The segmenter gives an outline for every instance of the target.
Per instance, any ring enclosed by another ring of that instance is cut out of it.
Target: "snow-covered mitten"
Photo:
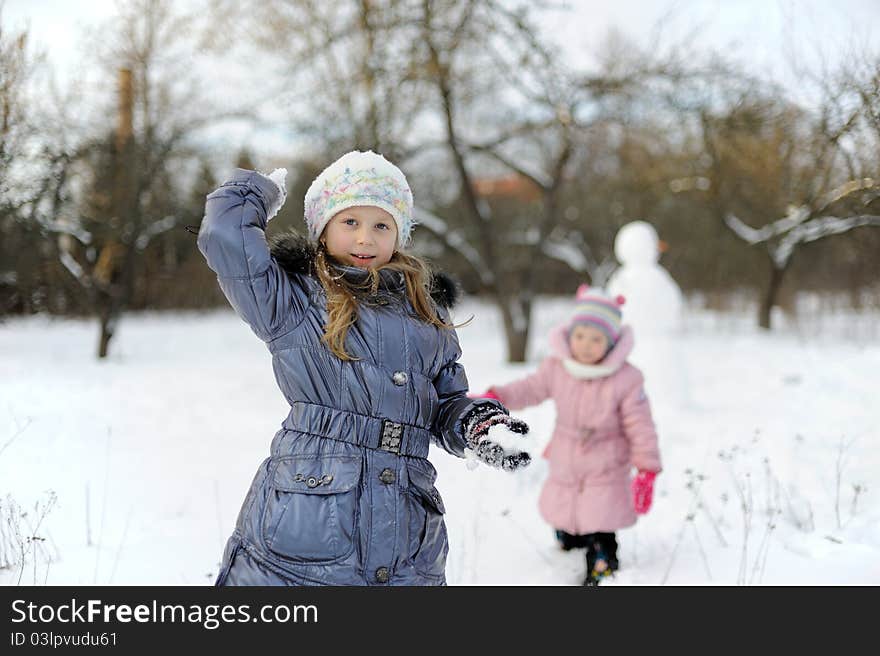
[[[268,174],[260,173],[271,180],[277,187],[279,191],[278,197],[270,207],[266,208],[267,212],[267,222],[273,218],[284,204],[286,200],[286,190],[285,181],[287,173],[287,168],[277,168]]]
[[[478,406],[472,410],[464,420],[465,436],[469,449],[473,451],[477,459],[490,466],[508,471],[513,471],[528,466],[531,461],[531,455],[521,449],[521,437],[529,432],[529,426],[521,420],[511,417],[494,405],[487,404]]]
[[[651,506],[652,502],[654,481],[656,477],[656,472],[640,470],[632,482],[632,489],[634,508],[638,514],[643,514],[647,513]]]

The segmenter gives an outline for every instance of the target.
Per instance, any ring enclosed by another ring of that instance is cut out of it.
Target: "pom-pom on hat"
[[[400,169],[379,154],[369,151],[351,151],[338,159],[322,171],[311,184],[306,194],[304,218],[311,238],[317,240],[330,219],[341,210],[356,206],[374,206],[389,212],[397,224],[397,248],[404,246],[409,238],[414,224],[413,213],[413,196],[405,176]]]
[[[616,343],[621,334],[622,316],[621,308],[625,302],[624,296],[619,295],[613,298],[600,288],[591,288],[585,284],[581,284],[577,290],[576,295],[575,307],[569,318],[567,331],[569,336],[574,327],[578,325],[588,325],[599,329],[608,339],[609,347]]]

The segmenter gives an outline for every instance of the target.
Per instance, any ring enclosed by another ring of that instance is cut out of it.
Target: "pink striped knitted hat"
[[[583,283],[577,290],[575,307],[569,318],[567,334],[570,335],[572,329],[577,325],[588,325],[599,329],[608,339],[609,347],[614,345],[620,336],[622,321],[621,307],[625,302],[624,297],[619,295],[613,298],[600,288],[591,288]]]

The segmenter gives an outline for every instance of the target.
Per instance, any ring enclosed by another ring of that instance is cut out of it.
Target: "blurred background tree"
[[[235,167],[266,169],[288,167],[288,202],[268,231],[301,230],[303,194],[314,176],[339,155],[355,148],[379,151],[403,168],[415,192],[419,222],[413,247],[500,309],[510,361],[525,360],[534,300],[538,294],[571,294],[580,282],[603,285],[614,268],[613,239],[621,225],[640,218],[655,225],[666,247],[661,260],[685,291],[721,308],[734,295],[755,298],[758,324],[769,329],[774,308],[792,312],[799,291],[842,293],[854,308],[878,303],[880,230],[876,230],[880,189],[880,58],[855,40],[847,58],[811,69],[796,59],[788,63],[804,82],[798,94],[722,52],[696,51],[687,41],[637,43],[621,32],[609,32],[596,66],[587,74],[563,56],[561,45],[539,28],[547,5],[486,0],[346,0],[334,3],[282,0],[247,6],[228,0],[126,0],[92,45],[103,82],[96,91],[71,82],[64,93],[41,78],[42,58],[28,47],[26,33],[6,30],[0,12],[0,128],[0,312],[76,314],[100,317],[99,353],[106,354],[116,320],[125,310],[223,307],[225,302],[185,226],[199,226],[206,194]],[[239,146],[216,152],[228,140],[233,118],[247,130],[269,129],[296,137],[297,146],[266,148],[239,136]],[[231,79],[221,86],[224,104],[206,83],[205,73]],[[243,83],[231,81],[236,69],[258,92],[248,98]]]

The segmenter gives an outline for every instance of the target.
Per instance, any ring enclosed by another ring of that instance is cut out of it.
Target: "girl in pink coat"
[[[657,437],[640,370],[626,362],[634,343],[631,328],[621,325],[622,296],[613,299],[603,292],[583,285],[577,291],[575,306],[567,322],[553,330],[550,337],[553,354],[542,362],[537,372],[510,384],[491,387],[485,396],[497,399],[512,411],[538,404],[551,397],[555,403],[557,416],[554,432],[542,456],[549,461],[549,475],[540,493],[539,510],[546,521],[555,528],[563,549],[587,548],[587,574],[583,585],[594,585],[618,569],[616,531],[634,524],[638,515],[647,512],[651,504],[654,477],[662,470]],[[631,473],[633,467],[639,470],[633,479]]]

